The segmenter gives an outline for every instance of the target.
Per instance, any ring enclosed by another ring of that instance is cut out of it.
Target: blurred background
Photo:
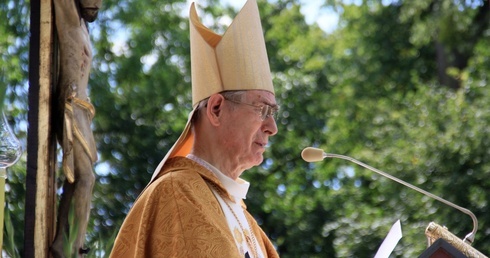
[[[473,246],[484,254],[490,254],[490,94],[488,85],[490,70],[490,8],[488,0],[319,0],[315,1],[281,0],[258,0],[277,100],[282,107],[277,121],[279,133],[271,139],[262,165],[244,173],[242,177],[252,183],[245,203],[273,241],[282,257],[373,257],[393,223],[400,218],[403,236],[391,257],[417,257],[428,247],[424,229],[432,221],[445,226],[461,239],[474,228],[470,217],[452,208],[372,172],[342,160],[328,160],[318,163],[307,163],[300,158],[301,149],[310,146],[322,148],[327,152],[348,155],[471,210],[479,220],[479,228]],[[150,179],[152,172],[180,134],[191,110],[191,98],[188,17],[189,0],[104,0],[96,22],[89,24],[94,52],[90,82],[90,98],[96,109],[93,127],[100,158],[93,170],[97,177],[86,244],[96,257],[106,257],[123,219],[137,197]],[[30,3],[24,0],[3,0],[0,4],[0,92],[7,119],[26,150],[28,98],[29,13]],[[10,255],[23,255],[26,152],[19,161],[7,170],[6,201],[6,222],[14,228],[14,233],[3,238],[12,245]],[[206,25],[222,34],[245,1],[197,0],[198,12]]]

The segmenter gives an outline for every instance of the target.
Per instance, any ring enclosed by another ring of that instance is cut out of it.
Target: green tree
[[[29,16],[24,14],[29,13],[29,2],[23,1],[12,1],[9,0],[0,2],[0,17],[3,17],[0,25],[0,110],[4,111],[8,121],[17,137],[23,144],[23,150],[26,151],[27,109],[27,105],[29,50]],[[14,234],[7,234],[7,226],[12,226],[16,229],[23,229],[24,221],[24,209],[26,165],[26,154],[12,167],[7,168],[7,175],[5,191],[5,197],[6,203],[4,211],[9,214],[4,217],[9,216],[12,225],[5,225],[3,235],[5,244],[12,239],[15,245],[10,247],[12,251],[16,248],[20,253],[22,250],[22,245],[24,237],[23,230],[13,230]]]
[[[479,229],[473,246],[486,254],[490,254],[488,226],[490,222],[488,216],[490,159],[488,75],[490,71],[488,1],[415,0],[411,1],[351,1],[327,0],[324,7],[336,10],[340,16],[339,28],[328,35],[316,25],[306,24],[299,2],[294,0],[258,1],[278,102],[282,107],[277,122],[280,133],[272,138],[263,164],[243,174],[252,184],[246,203],[276,245],[282,257],[372,257],[393,223],[400,218],[404,236],[395,250],[396,257],[416,257],[427,248],[424,231],[430,220],[444,225],[461,238],[473,229],[468,216],[358,166],[343,160],[326,160],[320,163],[306,163],[300,157],[301,150],[308,146],[322,147],[328,152],[349,155],[473,211],[479,219]],[[90,83],[90,97],[96,109],[94,128],[100,159],[95,168],[97,179],[87,243],[101,256],[107,255],[121,223],[138,195],[146,185],[158,163],[180,134],[191,109],[188,22],[186,1],[125,1],[104,0],[98,20],[89,26],[95,52]],[[27,103],[28,25],[27,15],[29,2],[3,1],[0,5],[0,11],[9,22],[0,23],[1,84],[7,87],[7,98],[17,134],[25,140]],[[14,228],[23,228],[25,165],[25,156],[9,173],[7,198]],[[210,0],[198,3],[213,29],[223,32],[226,28],[218,18],[228,15],[233,18],[237,10]],[[24,234],[16,232],[15,241],[21,249]]]
[[[426,1],[394,2],[386,5],[376,1],[366,1],[359,5],[337,5],[342,12],[341,26],[335,34],[333,73],[330,77],[333,88],[323,99],[330,104],[325,118],[327,131],[323,145],[328,144],[328,151],[351,155],[433,192],[475,212],[480,220],[480,229],[475,246],[485,253],[487,235],[484,231],[486,205],[484,180],[478,180],[487,173],[486,165],[489,156],[480,152],[487,147],[486,130],[475,124],[485,125],[489,120],[481,112],[488,109],[482,88],[487,76],[472,71],[487,69],[486,59],[481,59],[488,51],[480,48],[489,41],[484,33],[475,33],[472,37],[473,46],[466,51],[470,65],[456,70],[450,65],[441,63],[436,42],[440,41],[440,36],[420,31],[420,23],[417,15],[407,18],[407,8],[413,5],[422,5]],[[338,203],[346,199],[344,207],[336,210],[337,221],[328,225],[332,232],[337,234],[335,242],[336,254],[341,257],[365,257],[372,256],[391,223],[400,217],[405,234],[396,253],[409,258],[419,254],[426,248],[423,232],[427,224],[432,220],[446,225],[461,237],[470,232],[472,223],[467,216],[376,175],[371,172],[347,164],[347,172],[344,163],[335,162],[339,193],[346,191],[348,196],[336,196]],[[473,3],[470,7],[449,1],[431,1],[437,5],[442,5],[459,10],[461,19],[466,19],[488,7],[486,2]],[[446,75],[458,80],[459,88],[448,84],[437,75],[441,66],[446,67]],[[431,19],[437,19],[446,10],[432,9]],[[314,169],[319,173],[328,173],[328,165],[322,164]],[[465,21],[465,26],[489,26],[479,24],[479,19],[471,19],[473,23]],[[450,34],[455,38],[461,37],[454,29]],[[446,58],[451,59],[452,52],[448,52]],[[419,41],[414,39],[415,35],[419,35]]]

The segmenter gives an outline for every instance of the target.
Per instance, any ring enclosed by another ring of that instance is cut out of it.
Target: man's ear
[[[225,100],[223,96],[220,94],[214,94],[209,97],[207,106],[206,111],[206,115],[208,119],[212,125],[216,126],[220,124],[220,119],[222,115],[223,109],[223,104]]]

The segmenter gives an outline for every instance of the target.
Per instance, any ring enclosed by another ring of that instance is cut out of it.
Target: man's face
[[[274,117],[270,116],[262,120],[260,114],[259,107],[265,105],[276,106],[276,101],[274,95],[267,91],[257,90],[247,91],[239,102],[247,104],[240,104],[225,100],[228,114],[224,120],[222,129],[223,135],[222,142],[227,151],[232,162],[236,162],[236,166],[245,170],[254,166],[261,164],[263,160],[263,154],[268,143],[268,137],[277,134],[277,126]],[[248,105],[254,105],[255,107]]]

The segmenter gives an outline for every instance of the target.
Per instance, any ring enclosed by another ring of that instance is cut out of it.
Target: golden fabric
[[[192,160],[181,157],[175,157],[167,161],[157,179],[147,187],[135,203],[123,224],[117,237],[110,257],[118,258],[125,257],[211,257],[242,258],[238,250],[233,237],[219,203],[207,184],[213,184],[224,191],[224,188],[214,174]],[[245,211],[248,220],[266,257],[279,257],[272,244],[251,215]]]

